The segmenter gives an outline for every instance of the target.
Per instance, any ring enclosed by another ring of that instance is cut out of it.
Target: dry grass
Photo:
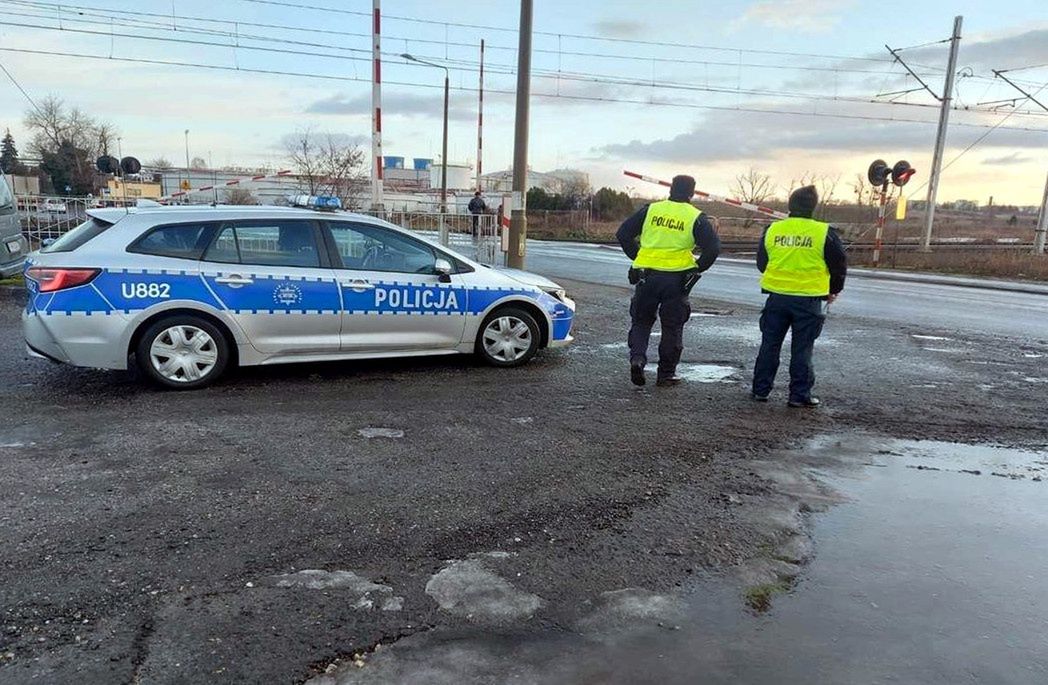
[[[913,252],[900,252],[893,255],[889,247],[886,253],[882,254],[881,267],[920,271],[929,271],[1010,279],[1048,281],[1048,255],[1035,255],[1025,251],[1012,250],[991,251],[987,250],[943,251],[929,253]],[[865,250],[849,254],[849,263],[855,266],[870,266],[871,251]]]

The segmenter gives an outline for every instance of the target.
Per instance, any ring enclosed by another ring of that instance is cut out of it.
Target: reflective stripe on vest
[[[826,223],[799,217],[791,217],[772,223],[766,233],[764,242],[768,257],[768,262],[761,281],[761,288],[769,292],[788,295],[819,297],[829,294],[830,274],[824,258],[824,249],[829,227]]]
[[[666,200],[649,204],[640,238],[640,248],[633,264],[634,268],[651,269],[661,271],[685,271],[695,268],[696,263],[692,252],[695,246],[694,235],[694,224],[702,212],[688,202]]]

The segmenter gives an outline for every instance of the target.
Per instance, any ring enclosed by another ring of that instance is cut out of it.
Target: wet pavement
[[[696,296],[686,336],[682,368],[693,380],[675,388],[633,387],[627,374],[627,289],[565,282],[582,310],[575,344],[507,373],[459,357],[246,369],[199,393],[151,391],[124,374],[75,369],[25,359],[19,340],[17,303],[0,306],[0,374],[6,381],[8,411],[0,445],[0,683],[300,683],[314,676],[384,682],[681,682],[737,680],[855,682],[848,665],[908,683],[956,676],[953,664],[990,682],[1019,682],[1043,664],[1032,623],[1044,609],[1035,587],[1011,574],[1046,564],[1031,532],[1043,519],[1012,520],[1035,509],[1041,465],[1026,457],[906,456],[901,442],[831,438],[825,449],[782,451],[818,436],[889,435],[910,439],[1042,446],[1047,436],[1043,394],[1048,345],[1044,341],[858,318],[834,310],[816,349],[822,409],[801,414],[787,408],[782,384],[765,405],[749,401],[748,378],[757,342],[757,309]],[[924,663],[911,635],[926,634],[932,621],[906,611],[937,586],[948,595],[932,608],[951,633],[916,645],[933,651]],[[982,614],[994,632],[976,642]],[[890,590],[911,600],[902,606],[883,599]],[[969,549],[952,557],[948,543]]]
[[[1048,546],[1045,539],[1048,451],[846,435],[816,438],[802,449],[782,455],[819,483],[805,495],[784,486],[808,510],[816,554],[796,578],[769,589],[766,605],[748,610],[737,586],[709,577],[697,581],[679,593],[661,595],[632,587],[585,601],[582,616],[561,633],[439,631],[411,638],[312,681],[311,685],[369,683],[826,683],[1039,683],[1048,681],[1048,593],[1043,592]]]

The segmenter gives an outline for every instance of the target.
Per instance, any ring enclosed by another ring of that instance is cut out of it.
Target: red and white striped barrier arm
[[[181,191],[159,198],[158,202],[165,202],[188,195],[236,185],[243,183],[254,182],[270,178],[282,177],[291,174],[293,170],[283,170],[273,174],[260,175],[235,179],[219,184],[215,184]]]
[[[778,219],[784,219],[788,217],[788,214],[766,207],[753,204],[730,198],[723,197],[704,192],[696,189],[695,194],[709,200],[736,207]],[[667,187],[671,187],[671,183],[663,180],[633,172],[628,170],[624,170],[624,175],[643,181],[660,185]]]

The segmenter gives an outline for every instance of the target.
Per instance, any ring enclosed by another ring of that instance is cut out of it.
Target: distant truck
[[[22,234],[20,220],[16,205],[14,196],[3,175],[0,175],[0,278],[7,278],[16,274],[21,273],[27,252],[27,242]]]

